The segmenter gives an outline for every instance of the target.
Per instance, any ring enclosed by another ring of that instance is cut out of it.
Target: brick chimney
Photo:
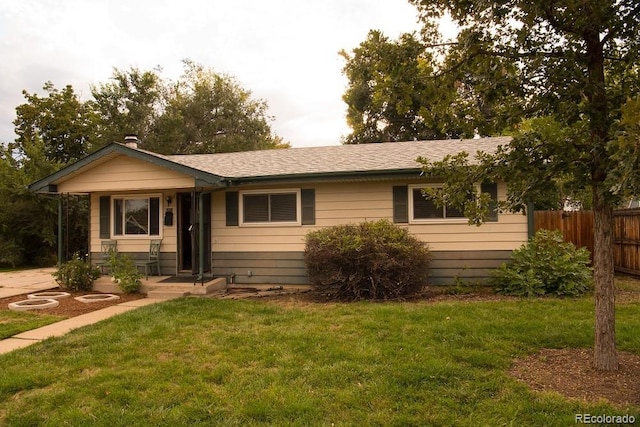
[[[131,148],[138,148],[138,144],[139,140],[138,141],[137,135],[131,134],[125,136],[124,141],[124,145]]]

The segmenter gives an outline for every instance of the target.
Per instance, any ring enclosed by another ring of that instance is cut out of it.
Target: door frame
[[[188,272],[194,275],[198,275],[200,271],[200,250],[199,237],[202,233],[203,239],[202,249],[204,254],[203,261],[203,273],[211,272],[211,193],[193,190],[189,192],[185,191],[176,193],[178,215],[177,222],[177,234],[178,272],[184,274]],[[200,231],[200,200],[204,203],[202,229]],[[188,260],[185,254],[189,254]]]

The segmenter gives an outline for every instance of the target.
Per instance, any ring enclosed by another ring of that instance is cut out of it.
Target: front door
[[[203,272],[209,272],[211,268],[211,198],[209,193],[202,194],[198,192],[185,192],[183,193],[178,193],[178,205],[179,215],[177,224],[178,228],[179,268],[182,272],[190,272],[195,275],[199,274],[200,246],[199,240],[200,232],[200,200],[202,200],[202,227],[203,243],[202,247],[203,253]]]

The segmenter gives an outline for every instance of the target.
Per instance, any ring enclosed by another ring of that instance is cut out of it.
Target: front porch
[[[203,284],[199,281],[194,284],[193,279],[186,275],[183,282],[177,283],[173,282],[169,283],[163,282],[164,280],[171,279],[176,276],[150,276],[147,278],[142,278],[139,292],[147,294],[148,297],[164,299],[176,298],[185,296],[194,295],[202,296],[225,292],[227,288],[227,283],[225,278],[206,278]],[[108,275],[103,275],[94,282],[92,290],[107,293],[122,293],[117,284],[112,281],[112,276]]]

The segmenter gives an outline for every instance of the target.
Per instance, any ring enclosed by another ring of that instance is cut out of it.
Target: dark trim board
[[[308,284],[309,280],[306,271],[303,252],[212,252],[213,276],[223,276],[229,279],[233,273],[235,283],[245,284]],[[438,285],[445,284],[452,284],[456,277],[471,284],[487,281],[489,272],[510,258],[512,251],[438,251],[432,252],[432,260],[430,274],[430,284]]]

